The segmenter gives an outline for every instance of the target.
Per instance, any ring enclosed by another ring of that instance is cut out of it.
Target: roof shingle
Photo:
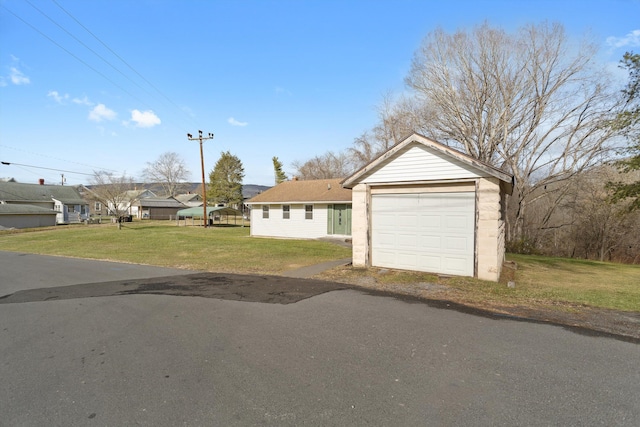
[[[246,203],[250,204],[267,203],[285,203],[308,202],[351,202],[352,198],[350,189],[343,188],[341,184],[341,179],[324,179],[320,180],[298,180],[286,181],[279,184],[250,199]]]

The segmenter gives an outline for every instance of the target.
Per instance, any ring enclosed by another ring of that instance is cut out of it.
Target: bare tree
[[[390,93],[386,93],[377,108],[379,123],[370,131],[365,132],[354,140],[353,144],[347,151],[356,170],[365,165],[387,150],[415,132],[422,133],[428,132],[426,121],[428,117],[419,101],[415,98],[401,97],[397,99]]]
[[[94,171],[89,194],[92,201],[100,202],[109,210],[111,214],[117,218],[118,229],[121,229],[121,222],[123,217],[128,216],[130,206],[135,200],[136,196],[132,190],[134,189],[133,179],[124,175],[118,176],[110,172],[102,171]]]
[[[161,185],[166,196],[175,196],[179,191],[183,183],[189,179],[190,173],[184,161],[177,152],[166,152],[161,155],[153,162],[147,162],[147,166],[143,171],[143,176],[148,183],[157,183]]]
[[[612,260],[628,262],[640,253],[640,245],[637,240],[640,212],[628,212],[628,202],[624,201],[609,203],[610,191],[606,187],[606,182],[620,178],[621,174],[612,165],[601,165],[577,174],[569,180],[570,186],[568,194],[558,206],[549,220],[543,217],[547,214],[546,203],[555,203],[554,188],[540,189],[544,194],[539,195],[528,216],[526,221],[536,223],[530,236],[535,244],[537,251],[548,255],[576,257],[603,260]],[[623,176],[630,180],[632,176]]]
[[[323,155],[315,157],[304,162],[295,161],[292,165],[296,170],[296,175],[299,179],[304,180],[339,178],[343,178],[349,176],[353,171],[353,165],[350,158],[346,152],[334,153],[330,151]]]
[[[523,227],[527,207],[534,202],[538,189],[564,182],[584,169],[602,161],[602,156],[609,148],[613,133],[610,127],[605,126],[618,99],[600,68],[595,67],[595,47],[587,42],[572,46],[560,24],[545,24],[524,26],[514,35],[484,24],[470,31],[459,31],[450,35],[439,29],[428,35],[415,55],[406,81],[423,105],[423,111],[429,112],[428,123],[431,136],[460,149],[476,158],[508,169],[515,177],[515,221],[508,227],[508,238],[527,238]],[[556,186],[558,199],[549,206],[548,218],[568,190],[567,186]]]

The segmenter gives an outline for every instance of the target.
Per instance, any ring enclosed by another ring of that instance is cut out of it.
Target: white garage
[[[400,143],[344,181],[343,186],[352,189],[353,207],[352,220],[353,266],[370,266],[421,271],[452,275],[471,276],[489,280],[498,280],[504,256],[504,198],[512,189],[511,175],[422,136],[414,134]]]

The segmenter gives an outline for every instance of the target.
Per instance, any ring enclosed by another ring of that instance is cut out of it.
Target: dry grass
[[[497,283],[462,277],[445,277],[425,273],[390,270],[377,268],[363,269],[344,267],[324,273],[323,278],[385,291],[398,292],[423,298],[447,300],[469,305],[487,308],[494,307],[543,307],[575,312],[582,307],[590,307],[637,312],[640,312],[640,266],[597,262],[581,260],[517,255],[509,255],[508,259],[518,264],[516,271],[506,267],[501,281]],[[513,280],[515,287],[508,287],[507,282]]]

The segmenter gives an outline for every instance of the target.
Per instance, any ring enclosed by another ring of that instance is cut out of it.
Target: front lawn
[[[217,227],[179,226],[167,221],[141,221],[123,224],[121,231],[114,224],[62,226],[40,230],[0,231],[0,250],[118,261],[206,271],[235,273],[276,274],[299,267],[352,256],[350,249],[327,242],[311,240],[288,240],[253,238],[249,237],[249,227]]]

